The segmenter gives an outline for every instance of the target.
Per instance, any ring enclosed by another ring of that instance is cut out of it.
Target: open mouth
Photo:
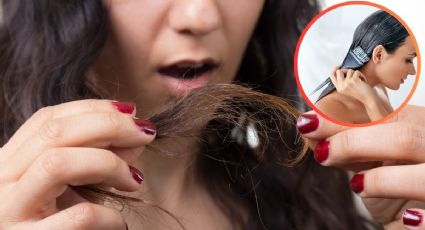
[[[173,64],[168,66],[160,67],[158,71],[161,75],[163,75],[183,80],[189,80],[194,79],[205,74],[206,73],[211,72],[217,68],[218,66],[219,65],[212,60],[207,60],[205,61],[200,62],[188,61],[184,61]]]
[[[216,60],[206,58],[200,61],[189,60],[189,59],[180,61],[170,64],[159,67],[157,71],[161,76],[162,81],[172,95],[178,96],[188,92],[196,88],[203,87],[209,83],[219,67],[220,66]]]

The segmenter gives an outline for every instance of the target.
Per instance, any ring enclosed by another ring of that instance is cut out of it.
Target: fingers
[[[357,172],[363,170],[382,166],[382,160],[403,160],[413,162],[422,162],[424,158],[421,153],[424,143],[425,145],[423,130],[412,124],[398,123],[389,123],[377,126],[353,129],[335,124],[310,111],[298,118],[297,123],[298,130],[306,138],[310,147],[315,150],[315,159],[324,165],[336,165],[345,169]]]
[[[310,139],[314,143],[321,140],[333,135],[337,133],[345,130],[349,128],[349,127],[336,124],[325,119],[318,114],[314,113],[314,111],[310,111],[300,116],[297,120],[297,127],[299,132],[306,138]]]
[[[364,75],[359,71],[358,70],[348,69],[339,69],[339,67],[335,67],[332,71],[331,76],[332,77],[330,77],[333,84],[336,88],[340,90],[344,88],[344,83],[352,79],[354,80],[359,79],[365,81]]]
[[[425,162],[425,131],[420,127],[407,123],[388,123],[377,126],[372,126],[346,130],[338,133],[318,143],[315,149],[315,155],[320,158],[323,165],[343,165],[364,162],[392,160],[397,161],[421,163],[419,162]]]
[[[8,212],[15,214],[12,216],[18,216],[29,211],[36,212],[52,202],[58,197],[63,194],[68,187],[68,185],[77,186],[90,184],[111,187],[124,191],[134,191],[139,188],[143,177],[140,171],[134,168],[129,168],[128,164],[115,154],[107,150],[102,149],[84,148],[58,148],[52,149],[38,157],[28,170],[24,173],[19,181],[14,186],[14,192],[5,203],[10,202],[14,203],[9,206],[14,208]],[[18,204],[15,200],[19,200]],[[27,209],[31,206],[31,210]]]
[[[366,78],[365,77],[360,71],[357,70],[353,72],[353,78],[358,79],[362,81],[366,82]]]
[[[408,209],[404,211],[402,221],[405,228],[405,229],[412,230],[425,230],[425,225],[423,224],[424,214],[425,213],[423,209],[415,209],[411,208],[413,209]]]
[[[42,125],[47,121],[83,113],[103,112],[106,113],[119,113],[128,114],[132,116],[135,115],[136,109],[134,104],[127,102],[119,102],[107,100],[88,99],[86,100],[74,101],[53,106],[45,107],[39,110],[21,126],[4,146],[4,153],[12,153],[23,144],[23,142],[39,130]],[[3,154],[2,158],[8,157]]]
[[[155,126],[150,121],[137,119],[117,113],[85,113],[52,120],[45,123],[36,134],[23,144],[30,144],[33,146],[53,147],[64,146],[76,146],[105,147],[111,146],[118,147],[135,147],[149,143],[154,139],[155,131]]]
[[[415,207],[415,202],[411,202],[411,200],[424,200],[425,194],[423,193],[425,185],[425,179],[421,176],[425,166],[424,164],[419,164],[417,165],[395,166],[386,166],[373,169],[357,174],[351,179],[351,184],[353,191],[359,194],[366,202],[378,198],[410,200],[410,207]],[[402,222],[398,220],[391,223],[386,226],[386,229],[399,229],[403,226],[407,229],[425,229],[423,223],[423,209],[407,209],[402,216]],[[420,202],[416,202],[417,208],[424,204]],[[389,205],[386,209],[396,207],[392,205]],[[379,205],[376,206],[379,210]],[[397,202],[397,200],[391,202]],[[377,208],[372,206],[371,208]],[[374,215],[380,215],[378,213]]]
[[[358,70],[347,69],[343,69],[341,70],[344,74],[345,72],[345,79],[347,80],[351,79],[356,82],[356,81],[360,80],[366,82],[366,79],[364,75]]]
[[[371,169],[355,175],[351,180],[352,189],[362,197],[385,198],[393,198],[415,200],[425,200],[425,195],[423,192],[425,188],[425,179],[422,175],[425,168],[425,164],[419,164],[415,165],[387,166]]]
[[[116,210],[99,205],[90,203],[81,203],[64,210],[63,210],[40,221],[36,223],[31,223],[31,229],[60,230],[67,229],[72,230],[91,229],[120,230],[118,229],[126,230],[126,225],[125,221],[120,213]]]
[[[310,139],[312,144],[346,130],[351,128],[347,126],[338,125],[323,118],[318,114],[313,111],[309,111],[304,114],[299,116],[297,120],[297,126],[298,130],[304,137]],[[391,118],[388,122],[389,123],[401,122],[408,123],[415,125],[425,122],[425,119],[420,119],[423,117],[412,114],[419,114],[425,112],[425,108],[421,107],[412,106],[408,105],[402,111]],[[369,137],[380,137],[378,136],[374,136],[366,135]],[[310,147],[315,148],[315,144]]]
[[[340,86],[344,86],[344,82],[345,78],[344,71],[340,70],[337,70],[336,72],[336,76],[337,84]]]
[[[354,75],[355,71],[351,69],[343,69],[341,70],[344,75],[345,75],[345,79],[347,80],[351,79]]]
[[[51,148],[58,147],[71,147],[75,146],[103,148],[111,147],[134,148],[146,145],[154,139],[155,135],[155,127],[151,122],[143,120],[136,120],[131,117],[117,113],[85,113],[52,120],[45,123],[40,130],[27,140],[5,163],[5,167],[1,170],[5,172],[4,177],[7,175],[11,177],[16,177],[23,173],[36,158],[45,151]]]
[[[145,148],[144,146],[140,146],[142,147],[128,148],[117,148],[111,147],[106,150],[108,150],[113,152],[122,159],[127,162],[131,164],[136,164],[140,156],[143,152]]]
[[[348,69],[338,69],[338,67],[335,67],[332,72],[331,76],[331,80],[334,85],[336,88],[343,87],[345,82],[351,79],[355,80],[359,80],[366,81],[366,79],[362,73],[358,70]]]

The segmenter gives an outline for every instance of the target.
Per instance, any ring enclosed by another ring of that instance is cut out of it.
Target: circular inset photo
[[[295,74],[298,85],[305,99],[314,110],[327,119],[339,124],[351,126],[362,126],[375,124],[387,120],[397,113],[408,102],[416,87],[420,70],[420,55],[416,40],[412,32],[399,16],[382,6],[373,3],[363,2],[346,2],[334,6],[322,12],[309,23],[299,40],[294,60],[295,64]]]

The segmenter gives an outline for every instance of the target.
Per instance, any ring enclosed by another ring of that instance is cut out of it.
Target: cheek
[[[153,1],[115,0],[111,0],[108,9],[108,15],[111,27],[111,35],[109,39],[109,43],[114,50],[116,59],[125,64],[127,68],[138,67],[131,72],[142,70],[140,69],[140,63],[147,63],[147,57],[145,54],[149,53],[157,30],[154,29],[159,27],[159,23],[157,19],[163,9],[160,4]]]
[[[393,81],[394,75],[394,74],[391,69],[391,66],[384,65],[380,65],[380,66],[376,68],[376,75],[378,79],[380,84],[382,84],[386,87],[391,89],[395,89],[396,85],[394,79]]]
[[[254,30],[264,4],[264,0],[251,0],[248,4],[246,0],[227,1],[222,1],[220,8],[224,10],[222,11],[223,23],[223,28],[228,45],[228,59],[225,65],[228,66],[231,72],[230,76],[234,76],[242,59],[245,50]]]
[[[391,60],[393,61],[389,61],[382,65],[378,68],[377,69],[378,78],[385,84],[390,84],[392,85],[399,84],[401,79],[405,77],[406,77],[407,74],[406,65],[397,60]]]
[[[221,9],[223,9],[223,16],[224,24],[223,26],[225,30],[231,33],[234,43],[244,44],[248,39],[252,33],[254,29],[260,15],[264,3],[260,0],[252,0],[248,5],[245,0],[239,0],[237,1],[226,1],[225,6],[221,6]],[[239,7],[243,5],[245,7]],[[237,2],[240,1],[240,3]]]

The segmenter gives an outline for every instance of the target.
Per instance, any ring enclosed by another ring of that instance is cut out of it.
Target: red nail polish
[[[363,191],[364,187],[364,174],[357,174],[353,176],[351,180],[351,186],[352,190],[356,193],[359,193]]]
[[[403,223],[404,225],[413,226],[417,227],[418,226],[422,223],[422,219],[423,219],[422,213],[418,212],[419,211],[411,210],[407,209],[403,214]]]
[[[315,149],[314,156],[315,160],[320,163],[324,162],[328,157],[329,153],[329,146],[330,142],[326,140],[322,140],[324,141],[319,142],[316,147]]]
[[[119,112],[127,114],[132,114],[134,112],[135,108],[135,104],[131,102],[125,102],[113,101],[112,103],[116,108]]]
[[[319,122],[319,121],[316,114],[304,114],[300,116],[299,116],[297,120],[297,128],[300,133],[305,134],[314,131],[318,128]]]
[[[144,181],[143,177],[143,173],[139,170],[136,168],[130,165],[129,166],[130,171],[132,174],[132,176],[135,181],[140,184]]]
[[[134,119],[135,124],[139,127],[139,129],[149,135],[155,135],[156,131],[156,126],[152,122],[148,120]]]

